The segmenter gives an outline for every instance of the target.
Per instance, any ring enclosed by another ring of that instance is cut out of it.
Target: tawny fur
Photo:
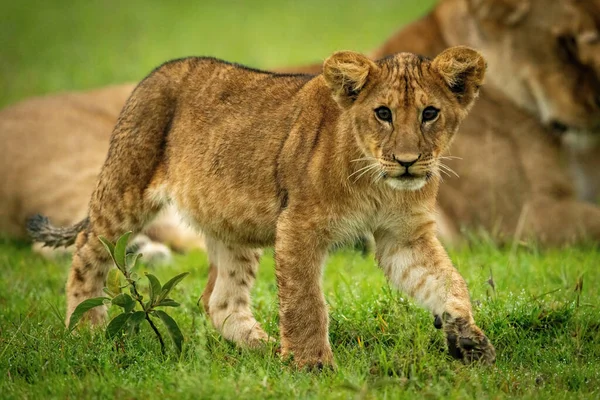
[[[401,30],[373,53],[376,58],[400,51],[407,51],[434,56],[450,45],[464,44],[484,49],[492,74],[488,73],[489,82],[475,111],[466,121],[453,148],[453,155],[463,158],[445,161],[461,178],[446,176],[441,192],[444,239],[451,241],[459,238],[459,228],[483,229],[500,241],[513,239],[520,217],[526,214],[525,232],[534,239],[550,244],[561,245],[587,237],[597,239],[598,226],[589,222],[598,220],[597,208],[577,202],[572,194],[575,190],[579,198],[595,202],[600,199],[600,141],[598,132],[587,132],[594,140],[572,140],[583,129],[590,128],[599,111],[591,109],[597,78],[590,76],[590,67],[600,77],[600,41],[595,40],[600,26],[600,5],[598,0],[545,0],[523,1],[473,0],[441,0],[431,14]],[[25,219],[37,213],[48,215],[53,223],[60,225],[73,224],[85,216],[88,200],[105,157],[112,127],[134,85],[128,84],[91,91],[47,96],[31,99],[0,111],[0,137],[5,149],[0,162],[0,234],[21,237],[25,234]],[[165,217],[166,222],[151,229],[153,238],[194,246],[195,237],[179,227],[175,218]],[[552,139],[543,126],[553,119],[574,126],[565,143]],[[559,35],[573,38],[576,44],[576,57],[566,61],[558,45]],[[562,159],[568,157],[572,168],[566,168]],[[312,73],[320,70],[320,64],[309,68]],[[540,203],[550,204],[550,208],[540,207]],[[496,96],[491,93],[493,88],[501,94]]]
[[[30,99],[0,110],[0,140],[3,150],[0,160],[0,237],[26,238],[26,220],[36,214],[42,214],[49,217],[52,223],[58,225],[71,225],[83,219],[87,215],[88,204],[108,149],[111,132],[120,110],[136,85],[122,85],[86,92],[61,94]],[[181,222],[174,209],[169,208],[144,229],[146,234],[153,240],[168,244],[173,250],[180,251],[204,247],[203,239]],[[57,253],[36,245],[35,250],[50,257]],[[147,252],[146,258],[152,255]]]
[[[580,241],[600,241],[600,209],[594,202],[600,200],[600,169],[596,168],[600,159],[600,62],[594,64],[578,57],[591,57],[600,53],[600,42],[592,42],[569,56],[559,45],[561,36],[581,41],[600,29],[600,7],[597,2],[572,0],[527,0],[521,1],[475,0],[442,0],[430,14],[400,30],[372,54],[377,58],[404,50],[433,57],[449,46],[464,44],[480,49],[488,61],[488,81],[475,107],[462,125],[450,154],[453,158],[443,160],[455,173],[447,171],[440,189],[439,204],[444,222],[443,238],[449,242],[460,240],[458,233],[464,228],[473,231],[483,230],[500,242],[531,239],[540,243],[559,246]],[[579,139],[561,141],[544,125],[563,124],[572,131],[564,138],[581,138],[583,132],[592,137],[587,146],[573,146]],[[320,63],[310,66],[286,69],[292,71],[317,73],[321,68]],[[565,168],[567,155],[571,157],[572,169]],[[580,201],[577,197],[590,200],[592,204]],[[569,175],[573,169],[577,176]]]
[[[484,76],[485,62],[475,50],[457,46],[430,61],[404,52],[375,62],[357,53],[337,52],[324,63],[324,75],[283,75],[249,69],[210,58],[189,58],[165,63],[141,82],[127,102],[114,129],[109,152],[90,203],[89,226],[78,235],[67,287],[67,320],[80,301],[99,294],[109,267],[108,257],[97,238],[99,234],[113,239],[126,230],[140,231],[158,210],[172,203],[206,235],[211,269],[203,302],[216,329],[228,339],[253,348],[269,338],[250,312],[250,291],[256,275],[261,248],[274,245],[279,296],[282,355],[292,355],[299,366],[333,365],[333,356],[328,339],[328,315],[321,284],[322,267],[329,248],[369,232],[375,236],[379,263],[391,282],[413,296],[435,314],[444,316],[444,328],[453,354],[468,361],[494,362],[494,348],[474,322],[466,285],[436,238],[435,199],[439,182],[439,161],[476,97]],[[88,317],[96,324],[104,319],[104,310],[94,310]],[[440,112],[428,121],[422,111],[433,106]],[[387,117],[376,110],[384,106],[389,108]]]

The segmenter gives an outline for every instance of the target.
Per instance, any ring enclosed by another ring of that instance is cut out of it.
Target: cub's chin
[[[427,175],[422,176],[408,175],[404,176],[400,176],[394,177],[388,176],[385,180],[386,184],[393,188],[397,190],[415,191],[424,187],[427,181]]]

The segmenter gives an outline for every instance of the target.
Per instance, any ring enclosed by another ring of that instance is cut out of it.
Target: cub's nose
[[[419,154],[401,154],[397,155],[393,155],[394,159],[402,166],[406,168],[408,168],[414,164],[420,159],[421,155]]]

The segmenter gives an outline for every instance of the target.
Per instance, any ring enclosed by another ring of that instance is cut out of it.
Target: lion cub
[[[352,240],[364,232],[374,233],[378,262],[390,281],[442,318],[451,354],[469,361],[494,362],[496,351],[474,322],[467,286],[436,238],[435,203],[440,178],[439,161],[476,97],[485,73],[485,61],[478,52],[462,46],[447,50],[431,61],[406,52],[375,61],[354,52],[337,52],[325,61],[322,75],[286,75],[255,70],[211,58],[189,58],[172,61],[157,68],[137,86],[121,113],[112,136],[109,152],[90,203],[89,218],[68,231],[54,228],[57,234],[78,236],[67,288],[67,320],[80,301],[100,295],[111,262],[98,238],[98,234],[114,239],[127,230],[138,232],[164,207],[172,202],[205,235],[210,262],[210,277],[201,299],[212,322],[224,337],[241,345],[255,347],[269,338],[251,314],[250,295],[263,247],[274,245],[279,293],[282,355],[293,355],[298,366],[333,365],[333,355],[328,339],[328,314],[321,286],[322,269],[329,248],[338,243]],[[106,310],[94,309],[88,316],[93,323],[101,323]],[[32,224],[32,234],[44,230],[46,239],[53,227]]]

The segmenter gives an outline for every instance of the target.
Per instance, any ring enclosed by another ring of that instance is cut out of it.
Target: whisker
[[[374,169],[378,168],[378,165],[376,164],[370,164],[369,168],[364,171],[354,179],[354,183],[355,183],[364,175]]]
[[[443,171],[451,173],[454,175],[458,178],[460,178],[459,174],[454,171],[453,169],[446,165],[440,162],[438,165],[440,168],[440,170],[445,170]]]
[[[440,172],[444,174],[449,178],[453,178],[454,176],[454,175],[450,173],[450,172],[440,168]]]
[[[366,166],[361,168],[349,175],[347,179],[349,179],[354,175],[358,173],[359,173],[364,170],[368,170],[374,166],[376,166],[376,164],[370,164]]]
[[[372,178],[371,178],[373,183],[375,184],[376,183],[383,177],[383,172],[380,170],[382,169],[376,169],[371,171]]]
[[[444,174],[448,176],[448,177],[452,177],[449,173],[442,169],[437,170],[439,171],[437,175],[441,178],[443,178],[442,174]]]
[[[455,156],[440,156],[439,159],[443,159],[452,160],[454,159],[459,160],[463,160],[463,158]]]
[[[433,176],[438,177],[441,183],[444,183],[444,177],[441,175],[440,170],[434,170],[436,171],[431,171],[433,175]]]

